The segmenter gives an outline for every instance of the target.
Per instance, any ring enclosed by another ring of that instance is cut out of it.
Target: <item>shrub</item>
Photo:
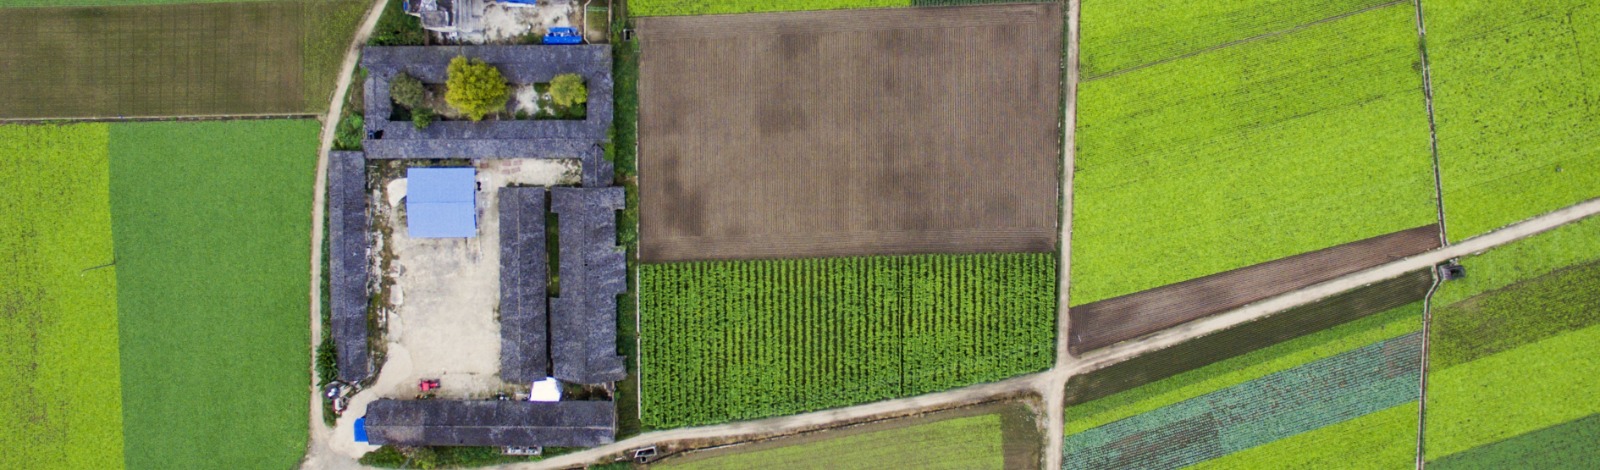
[[[419,130],[427,128],[436,118],[436,113],[431,109],[424,107],[419,107],[412,112],[411,120],[415,128]]]
[[[331,334],[325,334],[316,351],[316,370],[318,377],[318,387],[320,388],[337,380],[337,354],[334,341]]]
[[[425,97],[425,91],[421,82],[416,78],[404,73],[400,73],[392,78],[390,82],[390,94],[393,101],[405,107],[415,109],[421,105]]]
[[[421,26],[419,18],[408,15],[401,8],[402,0],[389,0],[386,4],[378,22],[371,35],[367,45],[376,46],[391,46],[424,45],[426,41],[426,32]]]
[[[470,59],[464,56],[458,56],[450,61],[448,69],[446,100],[448,104],[474,121],[478,121],[488,114],[503,109],[509,100],[510,95],[507,83],[497,68],[479,59]]]
[[[561,74],[554,77],[550,84],[550,93],[555,104],[562,107],[568,107],[587,102],[587,89],[581,76],[576,74]]]
[[[352,114],[342,119],[336,128],[335,149],[340,150],[360,150],[362,147],[362,141],[364,137],[364,121],[362,116]]]

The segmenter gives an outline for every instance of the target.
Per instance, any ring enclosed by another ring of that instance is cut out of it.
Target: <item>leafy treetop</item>
[[[503,109],[509,100],[509,89],[506,81],[498,69],[479,59],[472,59],[462,56],[457,56],[449,63],[447,80],[446,103],[476,122],[488,114]]]
[[[551,82],[550,93],[555,104],[562,107],[569,107],[574,105],[586,103],[587,99],[587,89],[582,77],[577,74],[559,74]]]

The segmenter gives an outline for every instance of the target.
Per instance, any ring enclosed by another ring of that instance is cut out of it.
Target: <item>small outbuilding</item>
[[[476,184],[474,168],[429,168],[420,167],[407,169],[406,214],[408,236],[415,238],[470,238],[477,236],[476,205]]]

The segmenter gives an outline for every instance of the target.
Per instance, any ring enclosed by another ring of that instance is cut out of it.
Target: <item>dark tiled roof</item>
[[[552,188],[552,205],[559,225],[560,297],[551,299],[552,357],[555,377],[570,382],[594,384],[617,381],[625,377],[623,358],[616,353],[617,298],[626,288],[626,270],[623,252],[616,245],[616,211],[624,207],[623,187],[604,188]]]
[[[328,199],[329,221],[331,330],[338,355],[338,376],[341,381],[353,383],[361,381],[371,375],[371,364],[368,346],[368,232],[369,222],[367,208],[365,160],[361,152],[330,151],[328,176],[329,186]]]
[[[500,226],[500,283],[501,379],[510,382],[531,382],[546,378],[549,368],[547,322],[548,255],[545,244],[545,189],[536,187],[505,187],[498,190]]]
[[[612,172],[597,145],[606,140],[613,120],[613,107],[610,48],[606,45],[572,45],[558,46],[525,45],[521,46],[431,46],[369,47],[364,49],[361,64],[370,71],[365,87],[365,124],[368,131],[383,131],[382,139],[365,141],[364,147],[369,158],[580,158],[584,165],[584,186],[600,187],[612,184]],[[584,120],[442,121],[418,131],[409,121],[389,121],[393,104],[389,96],[389,80],[397,73],[407,73],[429,83],[445,83],[448,61],[458,55],[478,58],[496,66],[510,83],[521,84],[547,82],[557,74],[576,73],[583,76],[590,92]]]
[[[543,402],[486,400],[481,401],[429,400],[401,400],[381,399],[368,404],[365,423],[370,443],[377,445],[422,446],[525,446],[592,447],[613,442],[616,423],[614,403],[601,401]]]

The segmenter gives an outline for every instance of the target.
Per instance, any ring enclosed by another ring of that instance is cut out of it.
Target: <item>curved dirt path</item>
[[[323,122],[315,182],[312,212],[310,255],[309,315],[311,332],[311,376],[314,381],[317,376],[315,351],[322,334],[320,321],[321,301],[320,297],[323,227],[327,179],[328,155],[332,148],[338,123],[361,49],[375,27],[387,0],[374,0],[346,51],[333,98]],[[332,431],[323,424],[320,392],[313,383],[308,385],[310,404],[308,450],[301,463],[302,468],[340,468],[330,463],[336,459],[324,458]],[[351,460],[349,468],[360,468]]]

